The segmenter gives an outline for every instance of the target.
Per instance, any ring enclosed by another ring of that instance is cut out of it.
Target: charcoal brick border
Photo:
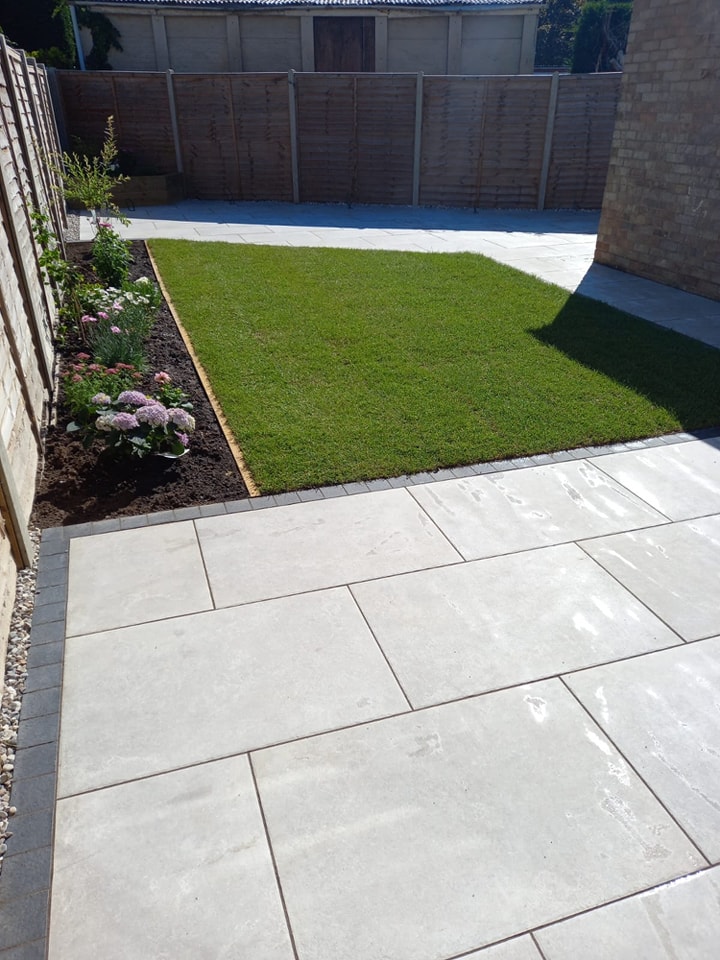
[[[35,600],[28,658],[28,674],[22,704],[11,799],[19,811],[10,821],[11,832],[0,878],[0,960],[47,960],[49,917],[53,854],[55,807],[70,540],[75,538],[159,524],[248,511],[487,474],[699,440],[720,438],[720,427],[601,446],[590,447],[390,478],[350,483],[135,516],[45,529],[40,546]]]

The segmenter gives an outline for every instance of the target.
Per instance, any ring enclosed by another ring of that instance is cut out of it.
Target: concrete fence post
[[[291,69],[288,73],[289,121],[291,156],[292,190],[294,203],[300,203],[299,176],[299,165],[298,142],[297,119],[296,76],[295,71]]]
[[[549,171],[553,145],[555,119],[557,107],[560,73],[554,72],[551,78],[547,117],[541,171],[539,180],[537,208],[540,212],[545,209],[545,204]]]
[[[418,71],[416,82],[415,118],[414,141],[413,170],[412,193],[412,206],[419,206],[421,162],[422,134],[423,114],[423,98],[424,74]]]

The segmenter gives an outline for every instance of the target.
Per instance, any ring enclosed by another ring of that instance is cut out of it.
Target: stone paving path
[[[132,220],[130,227],[117,227],[127,238],[142,239],[162,237],[272,245],[344,247],[432,252],[477,252],[572,291],[577,291],[720,348],[720,303],[690,294],[593,263],[599,214],[586,211],[531,211],[436,209],[403,207],[201,201],[187,201],[167,207],[141,208],[125,211]],[[92,239],[93,230],[87,217],[81,220],[81,239]]]
[[[342,487],[234,503],[153,516],[47,531],[43,541],[33,667],[21,725],[17,786],[26,805],[3,875],[4,908],[14,927],[3,934],[9,960],[44,956],[44,914],[52,883],[49,960],[131,960],[239,957],[255,960],[638,960],[712,960],[720,935],[720,435],[701,438],[677,435],[576,456],[570,453],[444,472],[433,483],[405,477],[352,496]],[[54,846],[37,821],[50,815],[57,792]],[[62,662],[62,727],[56,746]]]

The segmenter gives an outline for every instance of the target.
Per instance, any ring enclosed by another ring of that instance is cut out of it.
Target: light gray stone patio
[[[398,480],[394,490],[358,485],[307,492],[308,502],[244,502],[45,532],[15,785],[23,799],[0,883],[0,960],[143,960],[715,960],[720,930],[720,436],[708,432],[565,455]],[[587,272],[596,215],[403,210],[384,209],[370,225],[363,210],[187,203],[162,220],[162,211],[131,212],[141,234],[289,243],[341,229],[348,244],[496,244],[505,260],[545,269],[647,303],[658,316],[684,310],[711,336],[720,305],[683,295],[634,279]],[[215,210],[215,233],[204,228]]]
[[[571,960],[710,959],[720,936],[720,712],[720,440],[667,439],[661,446],[404,487],[70,538],[69,585],[49,946],[49,960],[245,957],[261,960]]]

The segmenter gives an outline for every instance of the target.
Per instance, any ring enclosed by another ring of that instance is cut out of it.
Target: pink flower
[[[109,315],[104,311],[98,311],[98,317],[104,320],[108,320],[109,319]]]
[[[94,372],[98,372],[102,370],[102,366],[98,364],[91,364],[88,366],[88,370]]]
[[[176,435],[177,438],[182,445],[187,448],[189,445],[189,438],[187,434],[178,432]]]
[[[89,315],[83,315],[81,319],[82,324],[83,323],[97,323],[97,318],[93,317]]]
[[[86,353],[79,353],[76,355],[76,359],[82,361],[86,361],[91,359],[90,355]]]
[[[123,331],[117,326],[114,325],[110,327],[110,331],[114,334],[119,334]]]
[[[114,368],[107,368],[106,373],[109,374],[116,374],[119,372],[116,368],[112,367]]]
[[[153,378],[155,383],[162,384],[166,384],[171,382],[171,378],[170,375],[163,371],[159,371]]]
[[[112,309],[117,312],[122,312],[123,310],[123,306],[117,301],[115,301],[112,306]]]
[[[72,378],[72,382],[80,382],[82,381],[82,377],[78,374],[74,374]]]

